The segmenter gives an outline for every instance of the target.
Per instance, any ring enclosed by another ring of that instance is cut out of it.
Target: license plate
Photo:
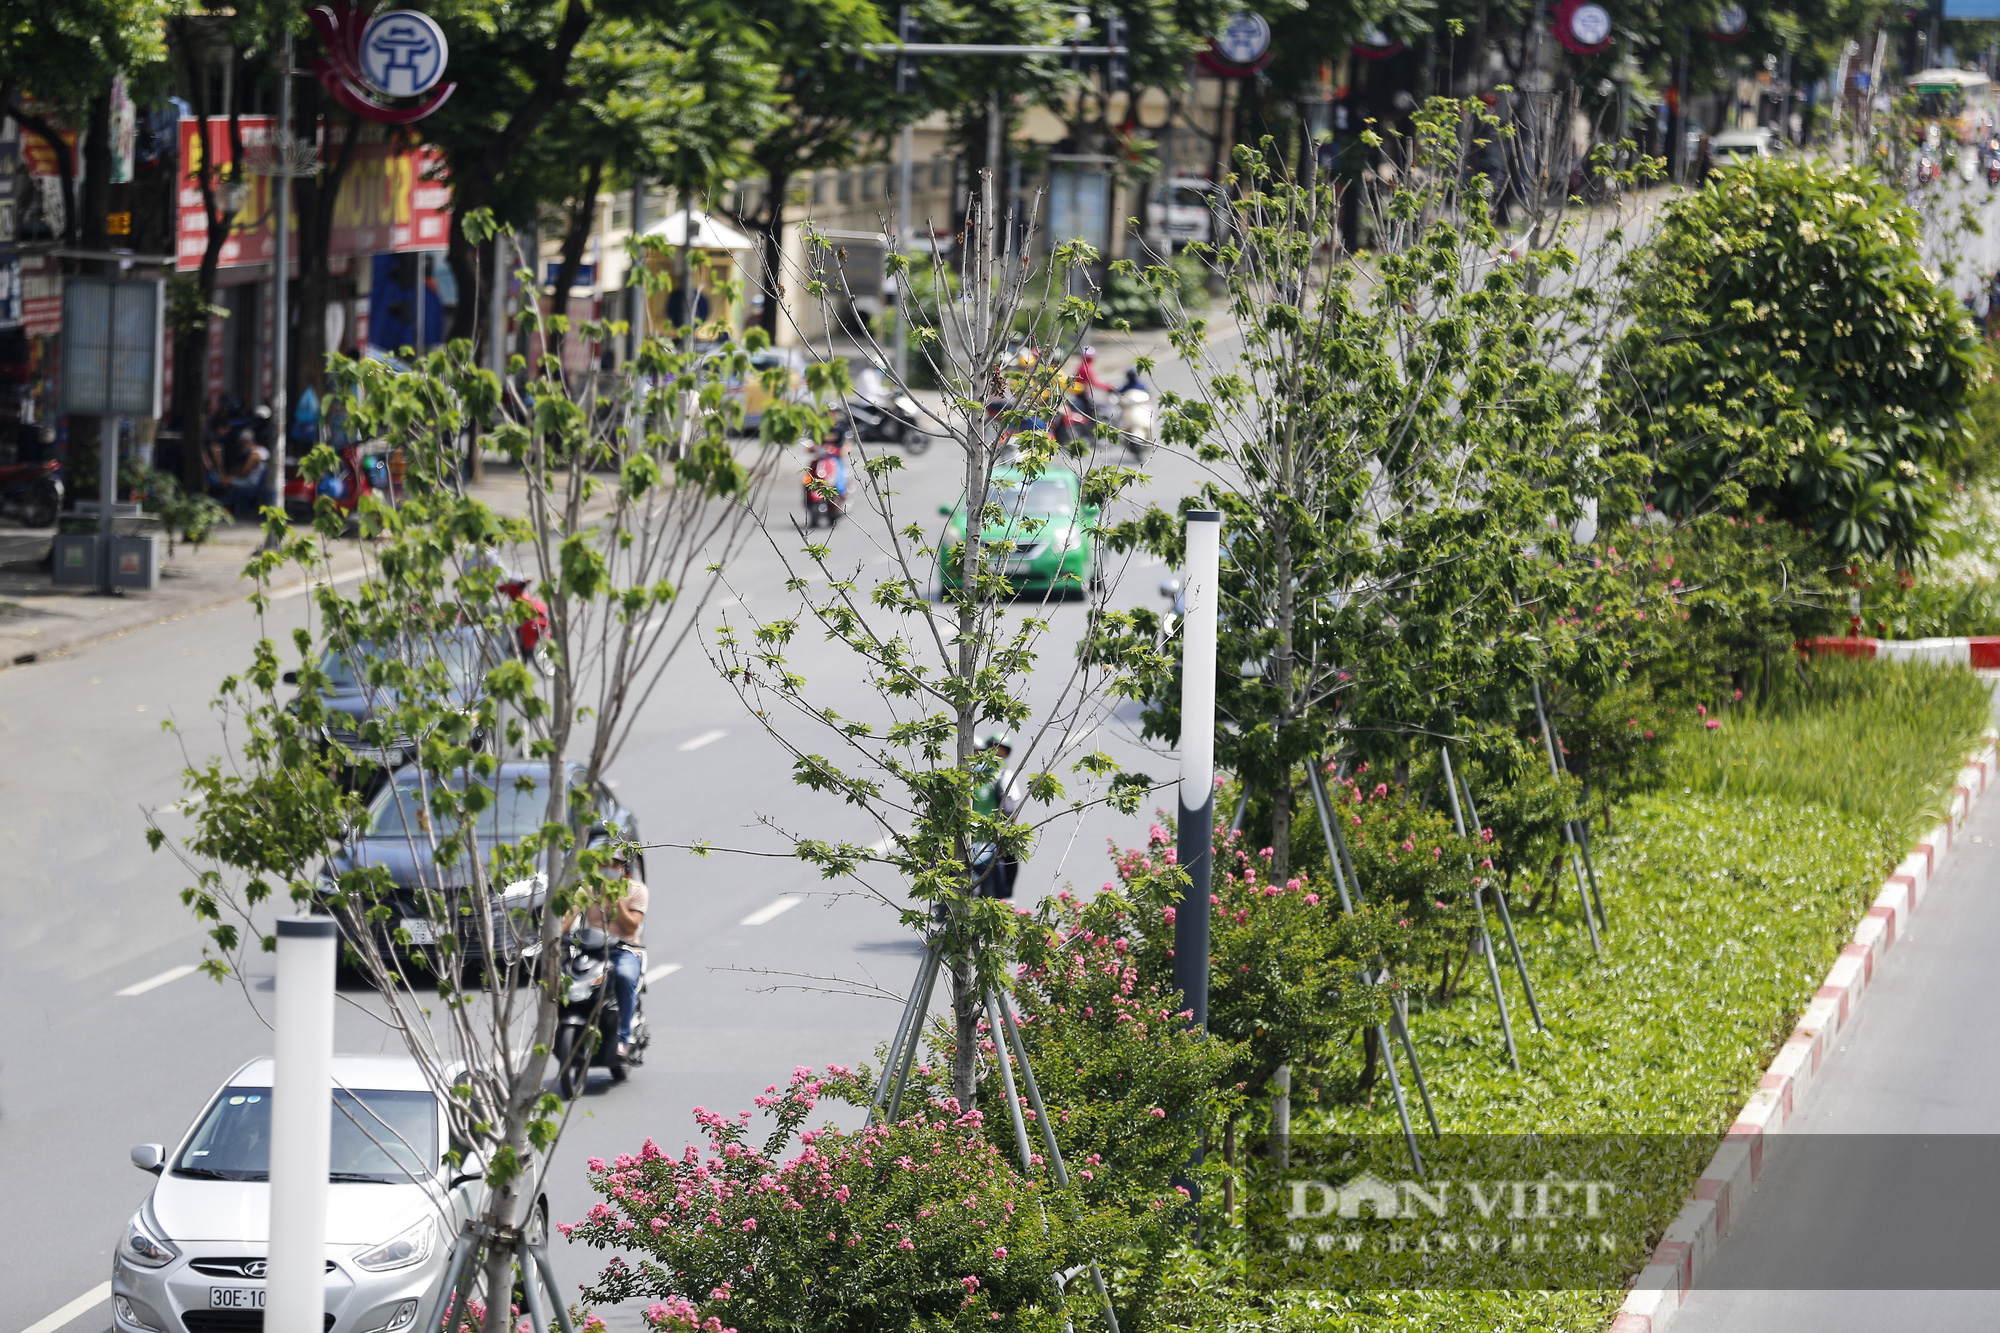
[[[407,933],[411,944],[432,945],[435,941],[432,925],[426,918],[401,918],[401,927]]]
[[[210,1309],[265,1309],[265,1288],[210,1287]]]

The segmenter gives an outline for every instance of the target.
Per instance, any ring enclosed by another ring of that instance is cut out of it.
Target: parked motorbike
[[[921,454],[930,447],[931,439],[920,427],[921,409],[909,394],[896,391],[880,372],[871,367],[863,370],[857,378],[855,392],[845,403],[845,411],[858,441],[899,444],[911,455]]]
[[[615,1081],[625,1081],[630,1069],[643,1065],[643,1052],[650,1038],[645,1013],[646,983],[641,976],[627,1056],[617,1055],[620,1013],[611,978],[610,957],[616,942],[603,930],[586,927],[572,931],[565,939],[562,969],[564,992],[553,1048],[558,1092],[565,1099],[574,1099],[586,1084],[590,1067],[607,1068]]]
[[[64,493],[60,460],[51,459],[40,462],[0,466],[0,516],[31,528],[48,527],[54,523],[60,510]]]

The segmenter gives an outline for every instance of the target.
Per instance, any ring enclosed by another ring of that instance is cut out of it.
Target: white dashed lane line
[[[680,752],[689,752],[698,750],[726,737],[729,733],[725,730],[715,729],[701,734],[683,743],[677,747]]]
[[[112,1293],[110,1281],[106,1281],[37,1322],[29,1326],[22,1333],[51,1333],[87,1313],[96,1306],[109,1300]]]
[[[194,973],[198,965],[188,964],[175,967],[129,986],[116,992],[116,997],[131,997],[138,996]]]
[[[645,981],[649,984],[653,983],[682,969],[682,965],[675,963],[666,963],[648,969],[645,974]]]
[[[768,923],[805,900],[799,895],[784,895],[765,907],[758,910],[743,918],[740,924],[746,926],[760,926]]]

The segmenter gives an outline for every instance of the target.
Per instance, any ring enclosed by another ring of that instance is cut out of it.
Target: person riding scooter
[[[843,418],[836,416],[829,430],[816,447],[803,476],[805,501],[809,527],[834,526],[844,511],[849,485],[849,475],[845,454],[848,438],[848,426]]]
[[[1018,812],[1020,800],[1015,772],[1008,764],[1012,751],[1011,737],[996,733],[987,737],[974,757],[974,813],[985,817],[1013,820]],[[997,844],[983,840],[974,846],[974,895],[1011,900],[1020,868],[1019,859],[1009,856],[999,856]]]

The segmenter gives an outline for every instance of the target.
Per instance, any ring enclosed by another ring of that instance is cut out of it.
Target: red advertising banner
[[[352,153],[335,206],[329,253],[334,257],[446,249],[449,233],[449,187],[428,178],[442,161],[430,146],[402,147],[391,141],[380,126],[364,125]],[[207,224],[197,170],[204,150],[218,166],[231,160],[228,119],[211,119],[205,137],[196,118],[184,118],[179,124],[183,177],[180,188],[176,267],[184,271],[198,268],[207,244]],[[246,176],[247,191],[218,261],[223,268],[271,263],[276,251],[273,178],[253,174]],[[275,116],[243,116],[240,122],[245,155],[254,162],[268,148],[275,126]],[[322,147],[324,160],[336,160],[341,147],[338,140]]]

